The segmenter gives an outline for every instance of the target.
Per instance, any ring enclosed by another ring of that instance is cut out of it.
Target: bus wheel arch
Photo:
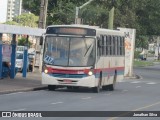
[[[114,75],[113,80],[113,84],[110,84],[108,87],[108,88],[110,91],[114,91],[116,82],[117,80],[117,71],[116,69]]]
[[[100,75],[98,81],[98,85],[97,86],[92,88],[94,93],[99,93],[101,88],[102,82],[102,72],[101,70]]]
[[[56,87],[56,85],[48,85],[48,90],[53,91],[55,91]]]

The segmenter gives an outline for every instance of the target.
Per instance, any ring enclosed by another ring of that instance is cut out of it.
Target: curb
[[[143,79],[143,77],[139,75],[134,75],[130,77],[124,77],[127,79]]]
[[[41,87],[36,87],[32,88],[18,89],[6,91],[0,91],[0,95],[5,94],[15,93],[18,92],[22,92],[35,91],[48,89],[48,87],[47,86],[43,86]]]

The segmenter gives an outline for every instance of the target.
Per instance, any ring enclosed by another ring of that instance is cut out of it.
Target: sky
[[[9,0],[0,0],[0,23],[6,22],[6,18],[7,10],[7,1]]]

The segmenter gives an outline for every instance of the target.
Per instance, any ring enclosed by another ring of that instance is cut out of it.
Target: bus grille
[[[52,74],[53,77],[64,78],[80,78],[87,77],[87,75],[85,74],[54,74],[56,73]]]

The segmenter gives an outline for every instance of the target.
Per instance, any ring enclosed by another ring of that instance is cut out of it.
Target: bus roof
[[[103,28],[101,28],[98,26],[82,25],[80,24],[73,24],[69,25],[51,25],[46,28],[51,27],[72,27],[87,28],[96,30],[96,34],[99,35],[103,35],[101,34],[106,35],[110,35],[108,34],[117,35],[124,36],[124,33],[117,29],[118,30],[114,30]]]

